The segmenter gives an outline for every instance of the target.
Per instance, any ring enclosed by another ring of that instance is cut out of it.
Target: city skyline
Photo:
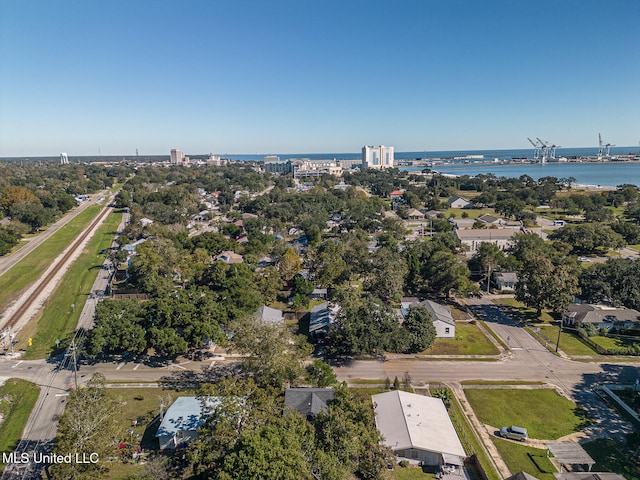
[[[640,16],[640,1],[605,2],[589,0],[511,2],[433,1],[328,1],[317,4],[289,1],[164,1],[60,2],[0,0],[0,63],[5,74],[0,77],[0,157],[27,156],[132,155],[138,148],[141,155],[167,154],[175,146],[186,152],[249,153],[299,153],[356,152],[364,145],[394,145],[397,152],[529,148],[528,136],[568,147],[596,146],[598,132],[610,144],[636,146],[640,140],[640,33],[635,27]]]

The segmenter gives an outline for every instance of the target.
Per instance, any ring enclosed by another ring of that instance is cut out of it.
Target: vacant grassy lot
[[[585,343],[581,341],[579,337],[570,332],[562,331],[560,338],[560,342],[559,349],[569,355],[597,355],[599,354]],[[555,344],[557,340],[558,330],[558,326],[544,326],[540,328],[540,333],[546,337],[551,342]]]
[[[523,471],[535,477],[540,480],[555,480],[553,473],[557,471],[547,456],[546,450],[526,446],[512,442],[495,438],[494,442],[504,460],[511,472],[518,472]]]
[[[609,337],[599,336],[593,336],[589,338],[595,343],[603,347],[612,349],[624,347],[629,347],[637,343],[637,340],[629,339],[622,339]]]
[[[42,311],[40,317],[36,316],[21,330],[17,337],[19,347],[26,350],[25,359],[47,358],[55,347],[55,339],[63,339],[75,329],[77,322],[97,275],[104,260],[104,256],[98,253],[101,249],[110,247],[118,225],[121,220],[121,213],[111,213],[90,241],[83,252],[69,269]],[[33,338],[33,345],[28,347],[28,338]]]
[[[9,379],[4,385],[0,386],[0,409],[3,419],[0,423],[0,452],[4,452],[9,453],[14,451],[17,444],[21,437],[30,414],[38,398],[40,389],[35,385],[22,379]],[[0,454],[0,472],[2,472],[5,465]]]
[[[469,218],[473,219],[481,216],[487,214],[497,216],[495,210],[490,208],[476,209],[469,209],[451,208],[445,211],[445,216],[459,219],[464,218]],[[467,215],[467,217],[463,217],[463,213]]]
[[[499,350],[489,340],[479,328],[477,325],[469,323],[456,323],[456,338],[452,339],[437,339],[431,347],[422,353],[428,355],[499,355]]]
[[[631,448],[621,445],[610,439],[601,439],[584,444],[583,447],[596,462],[592,470],[599,471],[615,472],[621,474],[628,480],[640,480],[640,461]]]
[[[522,320],[530,322],[552,322],[556,320],[547,312],[543,311],[539,318],[536,314],[536,310],[533,308],[526,307],[523,303],[518,301],[513,298],[501,298],[494,301],[498,305],[505,305],[509,308],[511,315],[519,316]]]
[[[475,389],[467,388],[465,393],[472,407],[481,421],[498,429],[503,426],[516,425],[527,428],[529,436],[534,439],[553,440],[580,430],[589,424],[582,409],[577,406],[571,401],[557,394],[554,390],[546,389]],[[553,411],[553,415],[548,414]]]
[[[46,241],[8,271],[0,277],[0,310],[3,310],[13,301],[31,284],[38,279],[54,260],[90,222],[103,208],[99,205],[94,205],[89,207],[55,233]]]

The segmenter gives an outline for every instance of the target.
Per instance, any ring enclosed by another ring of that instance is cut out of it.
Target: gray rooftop
[[[397,390],[378,394],[372,396],[375,412],[376,426],[384,438],[384,444],[388,446],[393,450],[403,450],[412,448],[464,458],[466,455],[444,405],[441,399],[414,394]]]
[[[455,322],[452,316],[450,306],[441,305],[437,303],[430,300],[426,300],[419,303],[417,305],[424,307],[428,310],[432,317],[432,321],[438,320],[451,325],[455,326]]]
[[[282,324],[284,320],[283,312],[279,310],[264,305],[259,308],[255,315],[256,319],[266,324],[275,325]]]
[[[518,281],[518,278],[517,273],[513,272],[495,272],[494,275],[494,279],[497,281],[510,282],[514,283]]]
[[[572,318],[576,321],[585,323],[620,322],[624,321],[631,322],[640,322],[640,312],[622,307],[617,308],[603,305],[585,304],[571,304],[564,313],[564,315]]]
[[[580,444],[573,442],[550,442],[545,444],[545,445],[560,464],[569,465],[592,465],[596,463],[584,449]]]
[[[326,409],[328,402],[334,398],[334,390],[331,388],[289,388],[285,390],[285,405],[290,408],[294,409],[304,415],[314,415]]]

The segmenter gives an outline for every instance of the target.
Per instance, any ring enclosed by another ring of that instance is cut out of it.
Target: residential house
[[[422,220],[424,219],[424,215],[421,211],[414,208],[412,208],[408,210],[407,215],[409,220]]]
[[[220,260],[228,264],[232,264],[243,263],[243,259],[242,255],[237,254],[231,251],[223,251],[214,259]]]
[[[154,223],[154,221],[148,218],[144,217],[141,220],[140,218],[140,222],[142,226],[142,227],[146,227]]]
[[[393,200],[397,200],[402,198],[404,195],[404,190],[396,190],[389,193],[389,197]]]
[[[340,310],[340,306],[331,304],[328,302],[324,302],[313,307],[310,312],[309,335],[316,338],[326,335],[329,329],[330,325],[334,322],[336,317]]]
[[[598,329],[602,328],[608,330],[615,328],[623,329],[628,328],[636,328],[640,329],[640,312],[622,307],[616,307],[594,304],[572,304],[562,313],[562,319],[563,325],[568,326],[586,325],[589,324],[593,325]]]
[[[410,299],[404,300],[401,303],[402,308],[400,310],[403,319],[406,319],[410,307],[415,305],[423,307],[427,309],[431,316],[433,324],[436,330],[436,338],[455,338],[456,332],[456,325],[451,313],[451,310],[449,306],[439,304],[430,300],[419,302]]]
[[[314,288],[314,289],[308,296],[309,300],[315,300],[319,299],[326,300],[328,299],[328,290],[325,288]]]
[[[198,437],[197,429],[201,426],[204,421],[202,402],[198,397],[192,396],[187,396],[183,397],[178,397],[174,403],[168,408],[163,417],[160,425],[155,435],[159,442],[159,447],[161,450],[168,449],[174,449],[191,441]],[[214,408],[219,402],[219,398],[215,397],[211,397],[206,400],[207,408]]]
[[[497,289],[502,290],[514,290],[518,279],[517,273],[513,272],[493,272],[492,277],[493,281]]]
[[[447,204],[452,208],[469,208],[472,206],[472,202],[471,202],[467,200],[462,197],[456,195],[452,195],[447,201]]]
[[[502,220],[498,217],[493,216],[489,214],[485,214],[476,218],[476,220],[488,226],[494,226],[496,227],[501,225]]]
[[[462,467],[466,454],[448,414],[446,407],[441,399],[396,390],[371,396],[375,412],[376,426],[384,438],[383,443],[391,449],[397,457],[407,460],[411,463],[432,466],[441,466],[448,465]]]
[[[505,250],[510,244],[513,237],[520,231],[516,229],[468,229],[454,228],[454,234],[464,246],[468,247],[467,255],[473,255],[479,248],[481,243],[492,243],[497,245],[501,250]]]
[[[309,419],[321,412],[326,411],[328,404],[334,397],[334,388],[287,388],[285,391],[285,403],[286,407],[296,410]]]
[[[270,325],[282,325],[284,322],[284,316],[282,311],[263,305],[258,310],[254,315],[254,318],[258,321],[263,324]]]

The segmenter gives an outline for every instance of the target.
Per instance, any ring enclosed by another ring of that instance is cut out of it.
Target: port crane
[[[541,151],[542,145],[537,142],[538,141],[534,142],[531,138],[527,137],[527,140],[531,143],[534,148],[534,161],[538,161],[540,157],[540,153]]]
[[[600,159],[604,156],[608,158],[609,156],[610,158],[610,148],[615,145],[610,143],[604,144],[601,137],[601,133],[598,134],[599,142],[598,159]]]
[[[549,157],[551,147],[552,146],[547,143],[549,142],[542,141],[539,137],[535,137],[540,143],[542,147],[541,154],[542,155],[540,160],[542,164],[546,163],[546,162]]]

